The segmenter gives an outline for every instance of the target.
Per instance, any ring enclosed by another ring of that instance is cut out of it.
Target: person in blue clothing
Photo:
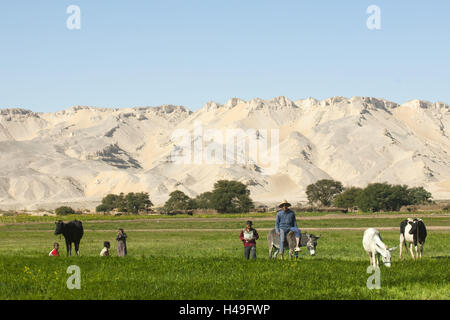
[[[288,208],[292,205],[285,200],[278,207],[282,209],[277,213],[275,227],[277,235],[280,237],[280,255],[283,259],[284,249],[283,245],[286,237],[289,231],[293,231],[296,238],[296,246],[295,251],[300,251],[299,243],[301,234],[300,235],[300,230],[297,225],[296,218],[294,211],[293,211]]]

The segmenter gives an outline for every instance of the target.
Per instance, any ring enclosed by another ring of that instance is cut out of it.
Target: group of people
[[[280,239],[279,248],[280,246],[280,255],[282,259],[284,256],[284,243],[287,234],[291,231],[294,233],[296,240],[296,246],[295,251],[300,251],[300,237],[301,235],[300,230],[297,225],[295,213],[288,208],[292,205],[285,200],[278,207],[282,209],[277,212],[275,227],[276,232]],[[241,231],[240,238],[244,246],[244,255],[245,259],[249,259],[251,253],[252,259],[256,259],[256,241],[259,237],[257,230],[253,228],[253,224],[250,220],[246,222],[246,227]]]
[[[295,213],[288,208],[292,205],[285,200],[278,207],[282,209],[277,212],[275,228],[277,234],[280,238],[280,254],[283,259],[284,251],[284,243],[287,234],[291,231],[294,233],[296,240],[296,246],[295,251],[300,251],[300,230],[297,225]],[[251,259],[256,259],[256,242],[259,238],[257,230],[253,228],[253,224],[250,220],[246,222],[246,227],[240,232],[240,239],[243,243],[244,247],[244,255],[245,259],[253,258]],[[127,255],[127,247],[126,243],[127,235],[121,227],[117,233],[116,239],[117,243],[117,255],[123,257]],[[110,256],[110,242],[105,240],[103,248],[100,253],[100,256]],[[49,256],[59,256],[59,244],[55,242],[52,250],[49,254]]]
[[[126,242],[127,236],[123,229],[121,228],[119,229],[118,229],[116,238],[117,244],[117,254],[119,257],[123,257],[127,255],[127,247]],[[110,242],[108,241],[104,241],[103,248],[100,253],[100,256],[110,256]],[[49,256],[59,256],[59,243],[55,242],[53,245],[53,249],[50,251]]]

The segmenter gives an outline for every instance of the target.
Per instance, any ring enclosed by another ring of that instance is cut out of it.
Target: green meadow
[[[422,261],[413,261],[408,252],[404,252],[404,259],[400,262],[398,248],[393,253],[393,263],[391,268],[381,267],[381,289],[368,290],[367,286],[369,259],[362,247],[362,228],[373,227],[396,229],[381,231],[384,242],[389,246],[398,246],[399,238],[398,226],[403,217],[370,217],[358,220],[351,215],[337,217],[320,214],[296,215],[311,220],[298,220],[302,232],[320,234],[316,257],[311,257],[303,247],[297,260],[268,260],[267,233],[274,225],[271,214],[247,215],[221,215],[212,217],[133,217],[77,216],[83,223],[85,233],[81,243],[81,257],[66,257],[64,238],[53,234],[55,217],[4,217],[0,225],[0,231],[3,235],[0,245],[0,299],[165,299],[176,300],[211,299],[402,299],[450,299],[450,216],[425,214],[423,218],[429,230]],[[239,232],[250,216],[261,237],[257,244],[257,261],[243,260],[243,246],[239,239]],[[128,236],[128,256],[124,258],[116,257],[116,228],[124,228]],[[81,272],[81,289],[67,289],[66,281],[71,275],[66,272],[70,265],[77,265]],[[111,257],[98,257],[104,241],[111,241]],[[60,243],[60,257],[47,257],[55,241]],[[351,230],[334,230],[329,228],[359,228]],[[74,217],[65,217],[63,221],[70,221]]]

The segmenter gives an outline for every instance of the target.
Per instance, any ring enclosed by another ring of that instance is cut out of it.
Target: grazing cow
[[[363,239],[362,243],[365,250],[368,254],[370,259],[370,264],[375,268],[379,268],[379,256],[381,256],[383,264],[387,267],[391,267],[391,251],[396,249],[394,248],[387,248],[383,242],[379,231],[373,228],[368,228],[364,233]]]
[[[301,233],[300,243],[300,247],[307,247],[308,250],[311,256],[315,256],[316,252],[317,241],[321,236],[316,236],[312,234],[305,233]],[[276,258],[277,254],[279,253],[279,249],[280,237],[276,234],[276,230],[272,229],[269,233],[267,239],[268,239],[269,255],[269,259]],[[296,241],[294,233],[291,230],[287,235],[284,243],[284,247],[289,247],[289,257],[292,258],[292,255],[296,246]]]
[[[77,220],[72,221],[68,223],[64,223],[64,222],[60,220],[56,222],[55,221],[56,227],[54,235],[62,234],[65,239],[67,252],[67,256],[71,255],[72,241],[75,245],[75,250],[77,255],[79,255],[79,246],[81,239],[83,235],[83,229],[82,222]]]
[[[401,222],[400,227],[400,259],[402,259],[402,251],[403,245],[407,249],[407,241],[410,246],[410,252],[413,259],[417,258],[421,258],[423,253],[423,247],[427,235],[427,231],[425,225],[421,219],[413,219],[409,218]],[[412,247],[413,243],[414,243],[416,254],[415,258]],[[418,243],[420,247],[418,251]]]

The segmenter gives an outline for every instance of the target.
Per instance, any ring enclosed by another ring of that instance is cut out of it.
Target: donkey
[[[316,236],[312,234],[305,233],[301,233],[300,244],[299,242],[300,247],[307,247],[308,250],[311,256],[315,256],[316,252],[317,240],[322,236]],[[280,237],[276,234],[276,230],[272,229],[268,234],[268,237],[269,259],[276,258],[279,252]],[[287,235],[284,243],[284,247],[289,247],[289,258],[292,258],[294,250],[296,246],[296,241],[294,233],[291,230]],[[295,256],[298,257],[298,252],[295,252]]]
[[[381,256],[383,264],[387,267],[391,267],[391,251],[395,250],[396,247],[388,249],[386,245],[383,242],[379,231],[374,228],[369,228],[364,232],[363,239],[362,243],[365,250],[369,255],[370,263],[375,268],[379,268],[379,256]]]

